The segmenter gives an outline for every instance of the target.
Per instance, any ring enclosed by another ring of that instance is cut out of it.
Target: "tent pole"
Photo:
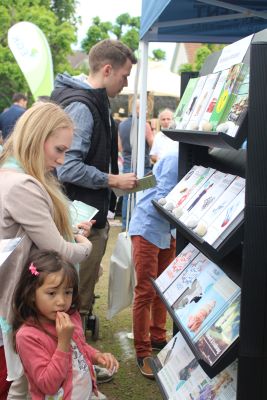
[[[142,61],[140,71],[140,109],[138,127],[138,135],[137,158],[137,174],[138,178],[142,178],[144,175],[145,146],[145,131],[146,119],[147,97],[147,80],[148,58],[148,42],[140,41],[140,57]],[[137,202],[139,197],[140,193],[138,191],[137,196]]]

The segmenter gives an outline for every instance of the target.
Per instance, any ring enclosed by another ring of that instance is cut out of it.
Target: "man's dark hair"
[[[106,64],[111,64],[113,68],[117,68],[123,66],[126,62],[128,58],[133,64],[137,64],[137,60],[134,54],[130,48],[121,42],[117,40],[106,39],[101,41],[92,47],[89,53],[89,64],[91,73],[95,73],[100,70],[101,67]]]
[[[27,101],[28,100],[26,96],[22,93],[15,93],[12,97],[12,102],[15,103],[21,101],[19,100],[23,100]]]

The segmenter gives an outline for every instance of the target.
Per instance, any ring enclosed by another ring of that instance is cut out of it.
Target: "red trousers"
[[[0,400],[6,400],[7,398],[8,390],[10,386],[11,382],[6,381],[7,375],[6,363],[4,351],[4,347],[2,346],[0,346]]]
[[[166,308],[160,299],[152,285],[150,278],[156,279],[167,267],[175,257],[175,240],[172,239],[170,248],[166,249],[160,249],[156,246],[146,240],[141,236],[132,236],[133,258],[136,274],[136,283],[133,307],[133,323],[134,343],[137,357],[143,357],[151,355],[152,350],[150,341],[161,342],[166,340],[166,321],[167,313]]]

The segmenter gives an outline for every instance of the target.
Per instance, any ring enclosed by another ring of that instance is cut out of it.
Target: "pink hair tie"
[[[30,271],[32,275],[38,276],[39,274],[39,273],[36,268],[34,264],[32,262],[29,267],[29,271]]]

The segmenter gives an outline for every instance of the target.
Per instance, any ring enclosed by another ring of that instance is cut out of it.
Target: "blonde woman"
[[[85,230],[85,235],[73,235],[70,220],[68,201],[64,195],[59,184],[53,174],[53,170],[64,162],[64,155],[71,145],[73,133],[73,123],[64,111],[58,106],[52,103],[39,103],[27,110],[17,122],[13,132],[5,143],[0,158],[0,238],[4,239],[18,237],[22,237],[22,243],[6,267],[0,269],[0,323],[3,335],[3,339],[8,370],[8,379],[13,381],[9,392],[8,399],[27,399],[27,386],[24,379],[22,366],[12,349],[10,324],[12,315],[10,300],[21,269],[28,257],[37,249],[45,249],[57,251],[68,261],[75,264],[80,262],[90,255],[92,245],[90,241],[85,237],[89,235],[91,224],[86,222],[78,225]]]

